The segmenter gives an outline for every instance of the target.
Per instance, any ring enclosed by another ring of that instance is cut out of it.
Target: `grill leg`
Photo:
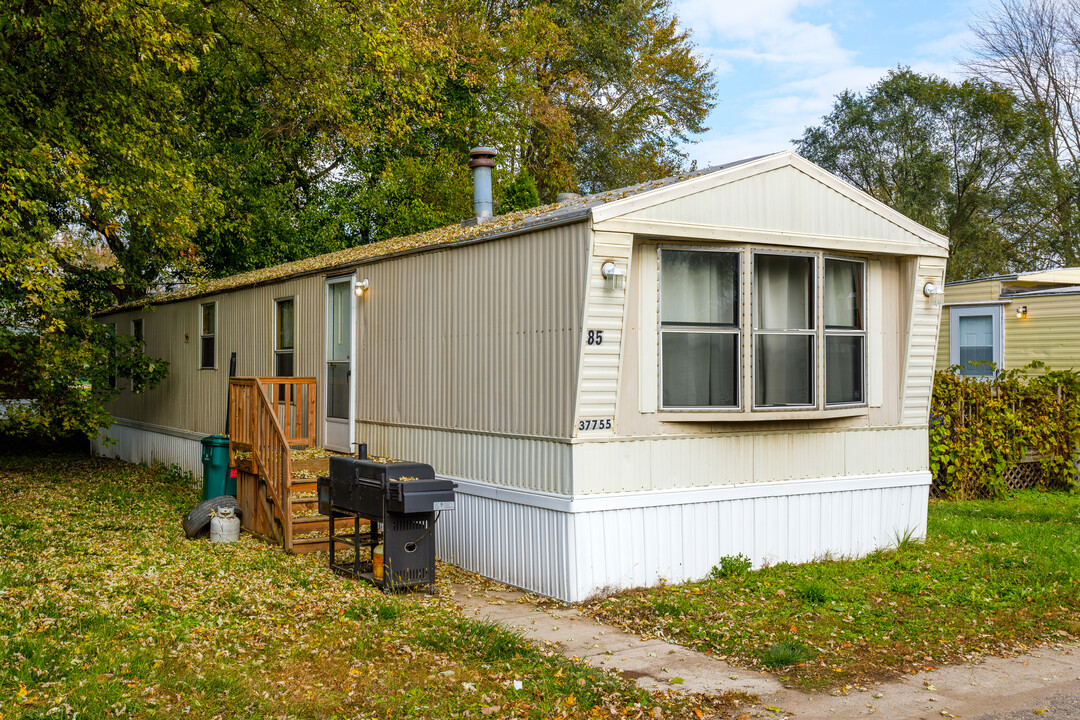
[[[360,544],[359,515],[354,515],[354,530],[353,534],[354,552],[354,567],[353,571],[355,576],[359,578],[360,570],[360,559],[359,552]]]

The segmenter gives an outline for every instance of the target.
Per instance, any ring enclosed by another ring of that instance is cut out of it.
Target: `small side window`
[[[991,378],[995,373],[995,367],[1000,370],[1004,364],[1002,336],[1002,308],[998,305],[992,306],[970,306],[952,307],[950,311],[950,364],[960,366],[960,373],[966,376]]]
[[[276,301],[275,316],[276,331],[275,348],[275,377],[294,377],[294,364],[295,342],[294,338],[295,318],[295,302],[293,298],[287,298]]]
[[[200,369],[216,369],[216,303],[201,304],[200,359]]]

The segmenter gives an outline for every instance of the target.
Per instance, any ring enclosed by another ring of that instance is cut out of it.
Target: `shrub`
[[[1072,371],[1051,371],[1040,362],[1023,369],[1003,371],[991,380],[961,376],[953,369],[936,373],[930,419],[930,469],[934,476],[936,492],[952,499],[1004,496],[1008,490],[1003,478],[1005,471],[1029,454],[1040,457],[1044,485],[1077,487],[1073,465],[1080,420],[1080,373]]]
[[[719,564],[713,567],[710,572],[708,577],[713,580],[746,574],[752,567],[752,561],[742,553],[735,556],[725,556],[721,558]]]

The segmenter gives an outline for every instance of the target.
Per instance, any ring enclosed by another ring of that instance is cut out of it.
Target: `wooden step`
[[[290,484],[290,489],[291,493],[317,493],[317,479],[313,478],[305,478],[301,479],[297,478],[293,478]]]
[[[292,517],[293,536],[320,530],[329,531],[329,518],[324,515],[311,515],[311,516]],[[335,528],[339,533],[344,530],[353,531],[353,524],[350,518],[336,518],[335,523]],[[369,531],[370,522],[363,518],[360,523],[360,532],[365,533]]]
[[[318,499],[315,495],[304,497],[296,497],[290,494],[290,502],[293,512],[295,513],[297,509],[306,509],[313,505],[317,505]]]
[[[328,551],[329,547],[329,540],[325,537],[318,537],[314,538],[308,538],[294,539],[292,542],[292,554],[302,554],[321,551]]]

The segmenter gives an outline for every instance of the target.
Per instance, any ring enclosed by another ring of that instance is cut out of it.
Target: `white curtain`
[[[663,404],[667,407],[724,407],[737,405],[738,338],[732,333],[680,332],[668,328],[674,326],[711,327],[738,327],[738,255],[732,253],[664,249],[661,258],[661,324],[665,329],[662,334]]]
[[[757,255],[755,259],[754,278],[757,300],[757,328],[765,330],[808,330],[814,327],[813,292],[813,262],[811,258],[785,255]],[[810,335],[758,334],[755,339],[755,387],[756,405],[764,406],[806,405],[812,403],[813,340]]]
[[[854,262],[826,259],[825,266],[824,311],[826,328],[861,329],[861,288],[862,264]]]
[[[758,255],[755,259],[755,270],[754,281],[758,294],[758,321],[756,326],[761,329],[782,330],[813,329],[813,307],[811,299],[812,283],[812,258],[776,255]]]
[[[737,255],[730,253],[691,251],[663,250],[661,266],[661,322],[665,324],[710,324],[737,325]]]

